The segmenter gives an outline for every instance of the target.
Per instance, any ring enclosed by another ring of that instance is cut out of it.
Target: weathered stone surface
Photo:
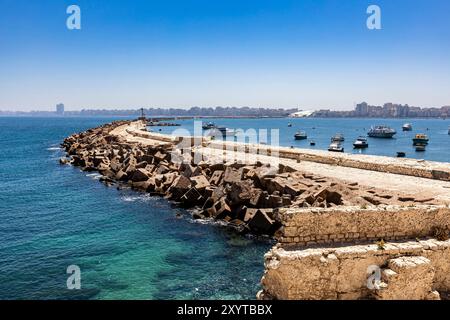
[[[275,221],[270,218],[263,210],[257,210],[257,211],[253,216],[248,223],[250,230],[261,233],[268,234],[269,234],[274,227],[275,223]]]
[[[116,180],[123,181],[127,180],[128,176],[126,175],[128,174],[123,171],[124,170],[119,170],[116,174]]]
[[[201,168],[199,167],[193,167],[192,165],[188,164],[183,164],[180,169],[180,170],[184,170],[182,174],[186,177],[190,178],[191,177],[196,176],[201,174]]]
[[[277,177],[273,178],[268,178],[264,179],[264,185],[266,186],[266,190],[270,193],[272,193],[276,191],[280,193],[282,193],[283,192],[285,188],[287,183],[286,179],[280,177]]]
[[[230,167],[227,167],[225,170],[223,177],[223,179],[224,183],[228,183],[232,184],[233,183],[237,183],[241,181],[241,176],[239,171]]]
[[[234,205],[246,204],[247,203],[251,200],[254,195],[254,190],[253,183],[249,180],[244,181],[234,182],[231,186],[230,190],[228,193],[228,200],[229,198],[231,204]]]
[[[191,181],[186,177],[182,175],[176,177],[169,189],[169,191],[175,199],[180,199],[191,187]]]
[[[268,204],[266,205],[270,208],[276,208],[281,207],[283,206],[282,197],[281,197],[278,195],[270,195],[268,199]]]
[[[226,191],[224,187],[222,186],[216,187],[213,191],[212,195],[210,196],[213,200],[215,202],[219,201],[222,198],[226,196]]]
[[[167,159],[168,155],[169,154],[166,154],[160,151],[157,151],[154,155],[153,157],[160,162]]]
[[[210,184],[207,178],[203,175],[199,175],[197,176],[191,177],[190,180],[195,188],[200,191],[202,191],[206,188],[210,186]]]
[[[279,167],[279,172],[282,173],[289,173],[296,172],[297,170],[291,166],[282,164],[280,162]]]
[[[385,240],[395,240],[421,237],[434,236],[434,229],[439,228],[449,233],[450,227],[450,208],[444,207],[436,207],[423,205],[414,207],[398,206],[388,206],[382,209],[375,207],[363,208],[359,207],[307,208],[279,208],[279,216],[284,226],[296,228],[295,235],[279,235],[283,238],[289,238],[289,240],[279,240],[285,245],[296,245],[304,242],[302,237],[311,237],[310,241],[317,244],[319,240],[325,243],[331,243],[339,240],[347,242],[352,242],[356,240],[365,241],[374,241],[381,238]]]
[[[163,165],[160,164],[157,168],[156,170],[156,174],[164,174],[170,172],[169,168],[167,167],[169,166]]]
[[[330,189],[326,187],[318,191],[314,196],[315,199],[322,198],[320,199],[327,201],[325,202],[332,203],[338,205],[342,203],[342,195],[336,191]]]
[[[275,246],[265,257],[265,265],[266,269],[262,282],[265,293],[275,299],[309,300],[314,299],[367,299],[374,296],[381,299],[439,299],[438,293],[432,290],[442,290],[447,293],[450,288],[450,280],[448,276],[448,271],[450,267],[450,241],[441,242],[434,240],[399,243],[387,243],[384,250],[380,250],[376,244],[370,245],[359,245],[343,247],[311,248],[300,250],[286,250]],[[381,268],[382,277],[381,290],[374,287],[368,287],[374,266]],[[405,256],[399,255],[400,250]],[[418,252],[422,257],[417,257]]]
[[[221,182],[221,181],[224,171],[220,170],[215,170],[217,171],[214,171],[209,181],[212,184],[218,186]]]
[[[150,175],[145,169],[136,169],[133,174],[131,178],[132,183],[133,182],[137,182],[146,181],[149,179]]]
[[[137,163],[135,167],[138,169],[140,168],[144,168],[144,170],[147,166],[149,164],[145,161],[140,161],[142,162]]]
[[[223,219],[227,216],[230,216],[232,212],[231,209],[224,198],[221,199],[214,204],[215,216],[216,219]]]
[[[438,299],[440,294],[433,292],[433,280],[435,276],[435,271],[430,260],[422,256],[413,256],[405,257],[405,256],[389,260],[388,267],[382,271],[382,278],[383,282],[379,285],[379,289],[374,290],[373,295],[376,299],[387,300],[419,300]]]
[[[142,191],[147,191],[149,188],[151,184],[152,183],[148,180],[145,181],[135,182],[132,183],[132,187],[135,189],[144,190]]]
[[[203,197],[196,188],[191,188],[181,197],[181,201],[193,206],[202,202],[203,198]]]
[[[399,199],[398,200],[402,202],[406,202],[415,201],[415,198],[414,197],[406,196],[401,196],[397,198]]]
[[[299,184],[287,184],[284,186],[283,193],[293,196],[291,197],[295,197],[300,195],[307,190],[306,189],[304,186],[303,186]]]
[[[251,208],[247,208],[243,219],[244,222],[247,223],[254,217],[256,213],[259,209]]]
[[[251,197],[248,202],[250,203],[248,204],[254,207],[257,207],[264,202],[265,198],[265,195],[261,189],[255,188],[252,190]]]

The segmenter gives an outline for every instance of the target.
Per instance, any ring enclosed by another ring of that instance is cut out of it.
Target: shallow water
[[[129,190],[118,190],[100,183],[97,174],[81,172],[77,167],[59,165],[58,160],[62,153],[57,145],[68,135],[113,120],[108,118],[0,118],[0,141],[2,148],[0,161],[0,299],[237,299],[254,299],[263,270],[263,255],[271,246],[272,242],[241,237],[219,226],[192,221],[186,211],[174,207],[165,200]],[[81,268],[81,290],[68,290],[66,286],[66,268],[73,263]]]

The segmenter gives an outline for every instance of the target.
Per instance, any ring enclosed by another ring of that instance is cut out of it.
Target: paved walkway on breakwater
[[[278,158],[279,162],[299,170],[349,182],[356,182],[361,185],[369,187],[375,187],[389,191],[402,193],[423,198],[432,198],[444,204],[450,204],[450,181],[445,181],[405,175],[356,168],[339,165],[302,160],[298,162],[292,159]],[[408,159],[400,159],[376,156],[342,155],[328,154],[324,151],[313,151],[313,155],[319,155],[322,160],[327,158],[334,159],[342,157],[351,159],[355,158],[359,162],[377,165],[383,164],[387,167],[397,165],[423,168],[433,170],[437,169],[443,172],[450,172],[450,163],[433,162]],[[142,122],[137,121],[114,129],[110,134],[119,136],[132,143],[138,143],[151,146],[176,143],[179,139],[173,136],[142,131],[145,127]],[[226,150],[221,151],[217,149],[218,142],[208,142],[204,141],[194,148],[198,152],[208,155],[209,159],[216,161],[227,159],[244,159],[249,162],[274,163],[274,157],[246,152]],[[302,155],[311,156],[311,150],[279,148],[279,150],[286,150]],[[263,149],[269,146],[258,145]]]

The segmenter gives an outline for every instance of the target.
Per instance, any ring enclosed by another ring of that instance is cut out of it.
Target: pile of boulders
[[[331,207],[345,204],[344,191],[347,190],[348,198],[353,197],[347,186],[335,183],[331,183],[322,177],[299,172],[288,166],[280,164],[276,167],[259,163],[252,164],[230,163],[214,163],[206,160],[193,162],[194,157],[173,157],[177,152],[171,145],[145,146],[141,144],[124,141],[121,137],[110,134],[113,129],[128,122],[118,121],[71,136],[65,139],[62,145],[67,152],[67,157],[60,160],[63,164],[70,163],[86,171],[99,171],[102,175],[101,181],[110,184],[119,182],[124,183],[135,189],[160,195],[172,200],[187,208],[197,208],[193,212],[193,217],[199,219],[214,219],[224,221],[241,232],[272,235],[280,226],[276,214],[279,207]]]

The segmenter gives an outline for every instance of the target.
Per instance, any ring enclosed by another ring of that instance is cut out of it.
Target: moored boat
[[[402,126],[402,130],[405,131],[412,131],[412,125],[410,123],[406,123]]]
[[[413,144],[414,146],[423,145],[427,145],[429,141],[429,139],[427,135],[423,134],[416,134],[416,136],[411,140],[413,140]]]
[[[400,158],[404,158],[406,155],[406,153],[404,152],[399,151],[401,152],[397,152],[397,157]]]
[[[368,132],[368,136],[374,138],[391,138],[397,133],[396,130],[393,129],[387,126],[381,125],[377,126],[375,126],[371,128]]]
[[[299,131],[294,135],[296,141],[297,140],[303,140],[307,139],[307,135],[305,131]]]
[[[316,144],[316,142],[314,141],[310,141],[310,146],[315,146]]]
[[[328,151],[335,152],[344,152],[344,149],[340,141],[333,141],[329,146]]]
[[[345,140],[344,135],[342,133],[338,133],[336,134],[331,138],[331,142],[344,142]]]
[[[205,124],[202,127],[203,130],[208,130],[217,128],[215,124],[213,122],[209,122]]]
[[[369,144],[368,146],[367,138],[360,136],[362,137],[358,137],[353,144],[354,148],[357,149],[361,149],[368,148]]]

